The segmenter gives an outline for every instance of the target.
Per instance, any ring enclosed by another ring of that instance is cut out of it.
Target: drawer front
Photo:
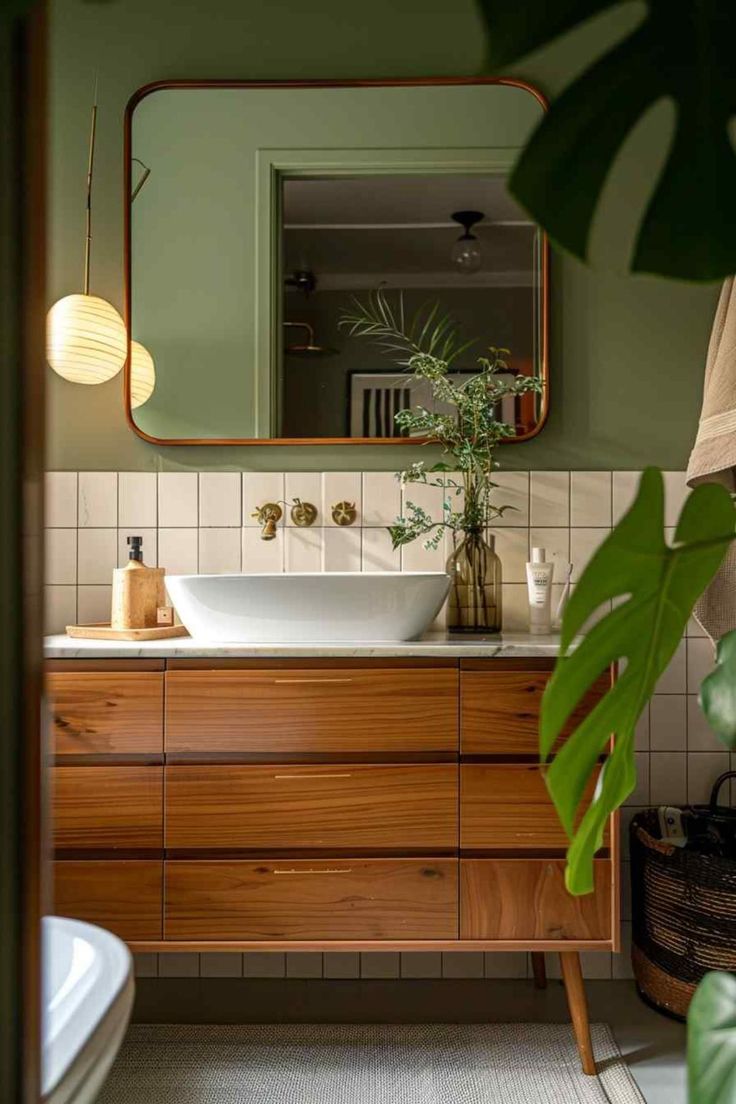
[[[462,670],[460,680],[461,748],[463,754],[514,755],[539,755],[539,713],[542,696],[551,672],[541,671]],[[612,685],[608,674],[599,678],[573,715],[565,731],[572,731]]]
[[[98,850],[111,848],[132,849],[161,849],[163,845],[163,768],[155,766],[132,767],[124,766],[62,766],[53,768],[52,789],[53,811],[53,840],[56,848]]]
[[[564,861],[515,859],[463,859],[460,863],[460,930],[462,939],[501,940],[608,940],[612,938],[611,894],[612,866],[609,860],[595,860],[595,893],[582,897],[573,897],[567,893],[564,883]]]
[[[457,766],[451,764],[376,765],[329,764],[284,766],[176,765],[166,767],[166,848],[308,849],[409,851],[447,850],[457,848]]]
[[[120,860],[92,860],[64,861],[54,863],[54,914],[84,920],[110,930],[123,939],[131,941],[160,940],[162,936],[162,897],[163,865],[162,861]]]
[[[536,765],[508,764],[463,764],[461,768],[460,833],[461,847],[465,849],[564,849],[569,842],[547,791],[540,768]],[[592,798],[595,783],[593,779],[584,796],[586,802]]]
[[[413,669],[366,668],[243,670],[175,670],[166,673],[166,748],[169,753],[209,754],[278,753],[285,754],[371,752],[428,752],[457,750],[457,671],[451,668]]]
[[[53,724],[54,753],[58,755],[77,754],[163,754],[163,673],[144,671],[122,672],[69,672],[48,674],[46,683]]]
[[[264,861],[167,861],[165,874],[166,896],[165,938],[172,940],[308,940],[457,939],[457,860],[430,859],[286,860],[273,863]]]

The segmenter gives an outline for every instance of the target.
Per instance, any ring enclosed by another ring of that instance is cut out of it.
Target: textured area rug
[[[548,1104],[645,1104],[606,1024],[592,1025],[591,1031],[599,1072],[597,1078],[583,1075],[569,1024],[493,1024],[489,1025],[362,1025],[132,1026],[97,1104]]]

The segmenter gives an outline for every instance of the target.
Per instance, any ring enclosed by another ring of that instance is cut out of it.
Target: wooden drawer
[[[447,850],[457,848],[457,765],[449,764],[376,765],[330,764],[289,766],[177,765],[166,767],[166,848],[308,849],[409,851]]]
[[[565,849],[569,842],[547,791],[541,771],[537,765],[517,764],[463,764],[461,768],[460,839],[462,849]],[[593,780],[586,793],[585,800],[591,801],[595,784]]]
[[[53,750],[56,755],[79,754],[163,754],[163,673],[148,671],[52,672],[47,675],[47,689],[53,722]]]
[[[80,766],[60,766],[52,769],[53,837],[55,848],[100,850],[110,848],[137,849],[161,849],[163,845],[163,768],[156,766]]]
[[[551,671],[508,671],[494,670],[462,670],[460,676],[460,700],[461,752],[470,755],[539,755],[539,713],[542,695],[550,676]],[[565,731],[572,731],[612,684],[607,673],[596,682],[572,716]]]
[[[374,668],[277,668],[270,670],[173,670],[166,673],[166,752],[198,755],[258,753],[276,754],[457,751],[457,671],[452,668]]]
[[[564,861],[515,859],[463,859],[460,863],[460,931],[462,939],[542,941],[547,940],[610,940],[612,935],[611,894],[612,866],[609,860],[595,860],[595,893],[582,897],[573,897],[567,893],[564,883]]]
[[[162,935],[162,893],[163,865],[162,861],[134,860],[67,860],[55,862],[54,910],[56,914],[83,920],[99,925],[130,941],[159,940]]]
[[[455,939],[457,935],[457,860],[447,859],[286,860],[274,863],[265,861],[167,861],[165,877],[166,897],[165,938],[172,940],[216,939],[237,941],[278,940],[292,941],[414,939]]]

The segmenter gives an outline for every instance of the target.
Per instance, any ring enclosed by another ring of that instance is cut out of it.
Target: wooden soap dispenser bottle
[[[123,568],[114,569],[113,575],[111,627],[118,630],[156,627],[158,611],[165,604],[164,569],[147,567],[142,560],[142,536],[128,536],[127,541],[129,549],[129,563]]]

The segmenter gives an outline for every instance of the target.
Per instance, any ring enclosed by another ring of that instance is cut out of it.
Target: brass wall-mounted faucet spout
[[[251,516],[255,517],[261,526],[261,539],[266,541],[275,539],[277,532],[277,525],[282,516],[282,508],[276,503],[267,503],[255,509]]]

